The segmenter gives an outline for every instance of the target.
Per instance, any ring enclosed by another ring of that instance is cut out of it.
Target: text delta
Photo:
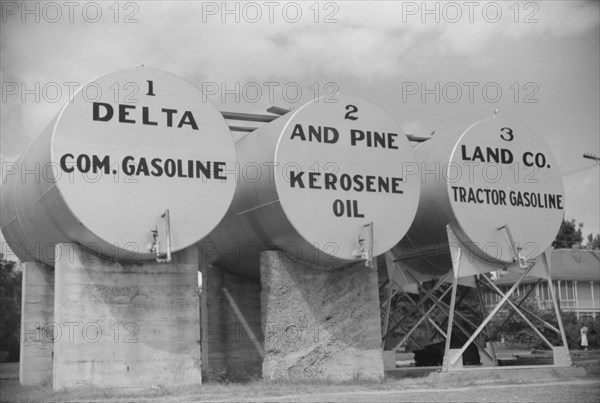
[[[184,125],[188,126],[194,130],[198,130],[198,126],[194,117],[191,111],[185,111],[181,112],[176,109],[165,108],[161,108],[159,113],[155,111],[151,116],[150,108],[146,106],[141,107],[141,113],[136,105],[120,104],[115,108],[111,105],[107,103],[97,102],[93,102],[92,119],[95,121],[106,122],[111,121],[114,116],[119,123],[135,124],[139,123],[150,126],[159,126],[159,121],[161,126],[174,127],[175,121],[178,121],[176,127],[181,129]]]

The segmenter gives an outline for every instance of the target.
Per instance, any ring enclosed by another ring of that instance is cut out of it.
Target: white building
[[[552,250],[550,263],[552,282],[555,288],[560,304],[561,310],[565,312],[575,312],[578,319],[586,317],[595,318],[600,315],[600,251],[574,248],[572,249],[560,249]],[[535,300],[540,309],[552,309],[552,303],[547,281],[543,278],[530,293],[528,298],[530,301]],[[507,291],[519,278],[521,274],[509,272],[494,282],[503,292]],[[517,298],[523,298],[537,282],[539,278],[527,276],[521,283],[513,295]],[[483,295],[487,306],[491,308],[500,300],[500,296],[486,289]],[[537,264],[542,264],[540,259]]]

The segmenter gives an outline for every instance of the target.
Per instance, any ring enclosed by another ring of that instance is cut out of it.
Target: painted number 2
[[[354,105],[348,104],[350,105],[346,105],[345,109],[348,111],[345,115],[345,119],[353,120],[357,120],[359,118],[356,116],[351,116],[354,114],[358,112],[358,108]]]

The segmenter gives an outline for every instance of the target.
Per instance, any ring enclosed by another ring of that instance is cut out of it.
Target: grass
[[[102,389],[92,386],[69,390],[53,391],[50,385],[24,387],[19,385],[17,380],[1,381],[0,401],[39,402],[45,401],[60,402],[74,402],[86,400],[119,401],[117,400],[159,401],[168,396],[172,397],[176,396],[182,400],[193,396],[194,400],[229,399],[234,400],[260,398],[265,396],[274,397],[281,396],[347,392],[373,390],[390,390],[425,385],[424,378],[420,382],[399,380],[370,381],[361,379],[344,382],[335,382],[323,380],[307,381],[274,381],[260,380],[247,383],[211,382],[195,385],[176,387],[165,387],[157,386],[142,390]]]
[[[18,367],[10,367],[17,368],[17,374],[8,379],[0,379],[0,402],[36,402],[121,401],[137,401],[148,402],[175,399],[179,401],[200,400],[233,400],[271,398],[300,395],[346,393],[367,391],[406,390],[424,387],[437,387],[429,383],[429,378],[417,378],[370,380],[356,376],[351,381],[337,382],[325,380],[303,381],[283,381],[251,380],[229,379],[222,373],[218,374],[211,380],[207,380],[202,384],[178,387],[167,387],[156,385],[143,390],[98,388],[92,386],[53,392],[51,382],[38,386],[22,387],[18,381]],[[586,369],[588,378],[598,379],[600,375],[600,351],[573,351],[572,355],[574,364]]]
[[[357,375],[352,380],[340,382],[325,380],[294,381],[284,380],[269,381],[261,379],[257,380],[237,382],[226,378],[221,374],[216,374],[219,381],[209,380],[201,384],[177,387],[166,387],[159,385],[140,390],[112,389],[89,386],[69,390],[53,391],[51,383],[38,386],[21,386],[16,379],[4,380],[0,381],[0,401],[39,402],[45,401],[60,402],[69,402],[97,400],[108,401],[132,400],[141,401],[160,401],[164,398],[177,396],[183,399],[194,396],[194,400],[229,399],[234,400],[267,397],[329,393],[346,393],[356,391],[395,390],[426,385],[427,378],[399,380],[394,379],[372,380],[362,378]]]

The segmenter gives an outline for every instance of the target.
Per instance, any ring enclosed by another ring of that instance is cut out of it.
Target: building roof
[[[596,281],[600,282],[600,251],[596,250],[589,250],[575,248],[571,249],[555,249],[551,251],[550,266],[551,276],[553,280],[592,281]],[[499,286],[506,285],[513,285],[518,279],[521,274],[513,272],[508,272],[494,282]],[[537,282],[537,277],[527,276],[522,283]],[[535,266],[544,264],[540,258]]]

